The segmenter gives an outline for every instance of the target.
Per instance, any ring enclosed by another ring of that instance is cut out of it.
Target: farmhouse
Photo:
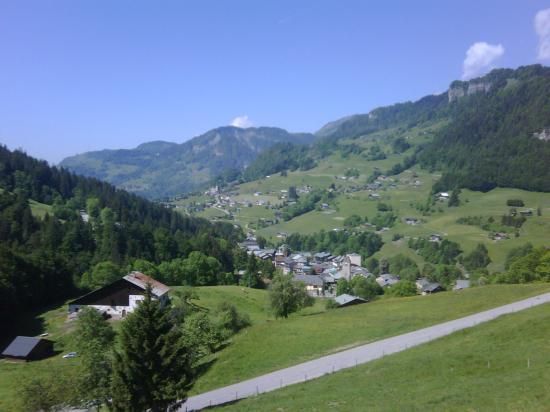
[[[23,336],[17,336],[2,353],[2,355],[6,360],[18,362],[23,362],[42,359],[49,356],[53,355],[53,342],[46,339]]]
[[[153,297],[164,304],[168,303],[168,295],[169,287],[140,272],[131,272],[131,273],[112,283],[85,295],[69,303],[69,314],[77,312],[83,307],[92,307],[106,314],[116,317],[123,317],[128,313],[133,312],[139,301],[143,300],[145,290],[149,284],[152,288]]]

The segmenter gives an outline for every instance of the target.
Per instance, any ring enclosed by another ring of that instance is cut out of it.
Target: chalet
[[[419,223],[418,219],[417,219],[413,217],[406,217],[405,219],[405,223],[409,225],[417,225]]]
[[[425,278],[421,278],[416,281],[416,285],[419,292],[423,295],[429,294],[437,292],[442,291],[444,290],[442,286],[438,283],[436,282],[431,282],[427,279]]]
[[[503,232],[497,232],[493,234],[493,239],[497,241],[504,240],[508,239],[508,234],[507,234]]]
[[[436,242],[438,243],[442,241],[443,237],[440,235],[436,234],[432,234],[429,239],[430,242]]]
[[[49,340],[41,338],[22,336],[17,336],[2,353],[2,355],[7,361],[23,362],[42,359],[47,357],[53,355],[53,342]]]
[[[139,301],[143,300],[145,290],[149,284],[152,288],[153,297],[158,300],[163,304],[167,304],[169,299],[168,295],[169,287],[142,273],[138,272],[131,272],[131,273],[112,283],[85,295],[69,303],[69,314],[77,312],[83,307],[92,307],[108,315],[115,317],[124,317],[126,314],[134,311]]]
[[[300,282],[305,284],[307,292],[318,296],[324,294],[324,290],[325,284],[323,277],[316,275],[312,275],[302,274],[300,275],[295,275],[292,279],[296,282]]]
[[[453,288],[453,290],[460,290],[465,289],[470,287],[470,280],[466,280],[461,279],[457,280],[455,285]]]
[[[528,217],[533,215],[533,210],[531,209],[528,209],[524,210],[520,210],[519,212],[521,216]]]
[[[328,252],[317,252],[319,253],[315,253],[313,257],[316,262],[323,262],[328,261],[331,256],[332,255]]]
[[[342,294],[333,299],[335,300],[335,301],[338,305],[338,307],[343,307],[350,306],[358,304],[366,303],[368,301],[364,299],[356,296],[346,294]]]
[[[390,274],[383,274],[376,278],[376,282],[382,287],[389,287],[399,282],[399,278],[397,276]]]

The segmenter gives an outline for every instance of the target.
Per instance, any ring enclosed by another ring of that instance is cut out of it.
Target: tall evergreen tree
[[[119,350],[115,352],[113,369],[112,404],[113,410],[128,412],[150,410],[154,412],[160,411],[173,410],[184,401],[194,376],[190,362],[189,353],[183,342],[178,328],[174,325],[168,309],[152,298],[152,290],[148,286],[144,299],[133,313],[122,323],[119,338]]]

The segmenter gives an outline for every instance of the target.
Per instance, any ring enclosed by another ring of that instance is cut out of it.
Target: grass
[[[33,216],[39,218],[43,218],[46,214],[47,213],[51,215],[52,215],[52,206],[46,204],[40,203],[31,199],[29,203]]]
[[[219,409],[226,411],[355,411],[359,410],[380,411],[432,411],[546,411],[550,402],[549,384],[550,380],[550,328],[550,308],[548,304],[504,317],[451,335],[403,352],[315,380],[251,398]]]
[[[14,335],[35,336],[45,332],[49,334],[46,338],[54,341],[54,347],[55,355],[47,359],[25,363],[10,363],[0,359],[0,411],[19,410],[17,393],[22,384],[33,378],[49,377],[53,372],[65,374],[76,368],[79,362],[78,358],[70,359],[63,359],[61,354],[73,350],[71,332],[74,327],[73,323],[67,323],[67,307],[65,302],[48,308],[40,312],[26,314],[15,320],[15,325]],[[2,339],[2,349],[9,344],[9,339]]]
[[[408,298],[385,298],[368,304],[337,310],[333,310],[306,316],[294,316],[285,320],[273,320],[254,325],[234,337],[232,344],[217,354],[216,360],[211,367],[197,382],[192,393],[199,393],[243,380],[347,348],[464,316],[524,298],[546,292],[550,290],[550,284],[530,285],[497,285],[474,288],[458,292],[446,292],[428,296],[420,296]]]
[[[222,301],[227,301],[235,305],[238,310],[243,313],[247,313],[253,323],[257,323],[267,320],[270,316],[268,304],[268,293],[264,290],[254,289],[237,286],[209,286],[205,287],[196,287],[195,289],[200,299],[192,301],[195,305],[207,310],[215,310]],[[180,287],[172,287],[172,290],[178,290]]]

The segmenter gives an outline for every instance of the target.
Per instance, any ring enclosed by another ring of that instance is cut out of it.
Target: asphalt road
[[[474,326],[495,319],[499,316],[516,312],[545,303],[550,302],[550,292],[541,295],[516,302],[447,322],[378,341],[326,356],[231,385],[190,397],[179,411],[196,411],[211,406],[223,404],[277,389],[294,384],[317,378],[330,373],[362,364],[436,339],[451,334],[456,331]]]

